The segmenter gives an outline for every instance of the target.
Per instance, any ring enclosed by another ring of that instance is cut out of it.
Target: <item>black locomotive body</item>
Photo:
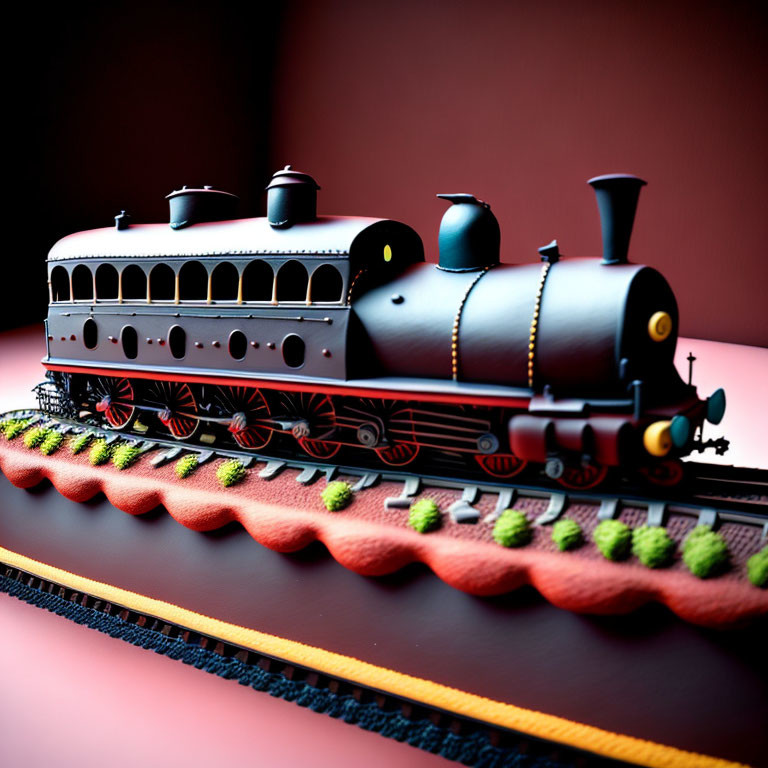
[[[236,197],[211,189],[183,189],[170,195],[171,225],[132,225],[123,212],[112,228],[79,233],[60,240],[49,253],[50,309],[46,323],[49,384],[41,390],[42,399],[64,413],[139,435],[160,435],[205,445],[242,448],[278,456],[294,450],[318,460],[389,466],[421,465],[435,471],[461,472],[460,464],[498,478],[510,478],[532,465],[569,487],[589,487],[602,481],[609,467],[635,468],[659,483],[680,478],[679,457],[702,447],[701,430],[705,418],[717,424],[725,407],[722,390],[703,402],[673,368],[678,322],[675,298],[665,279],[652,268],[627,263],[626,256],[641,181],[630,176],[601,177],[591,182],[598,192],[604,235],[604,259],[561,259],[555,242],[541,249],[541,264],[501,264],[499,227],[488,205],[469,195],[444,195],[451,203],[440,227],[440,264],[425,264],[421,238],[409,227],[390,220],[316,216],[316,182],[289,167],[275,174],[269,186],[267,218],[233,219]]]

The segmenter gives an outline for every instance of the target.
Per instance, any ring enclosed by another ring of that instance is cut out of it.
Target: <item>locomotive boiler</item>
[[[678,327],[677,305],[668,283],[655,269],[627,262],[629,241],[642,180],[628,175],[601,176],[590,181],[597,195],[603,230],[603,258],[562,259],[556,241],[539,249],[540,263],[501,263],[499,225],[488,204],[468,194],[438,195],[450,203],[439,228],[439,264],[425,263],[421,238],[407,225],[384,219],[316,215],[317,183],[289,166],[274,175],[267,189],[267,217],[235,219],[237,197],[211,188],[184,188],[169,195],[170,224],[135,224],[122,212],[113,227],[79,233],[60,240],[49,254],[50,309],[46,323],[48,383],[39,390],[43,409],[138,435],[168,437],[200,445],[237,447],[270,456],[304,455],[316,461],[369,466],[413,466],[430,472],[483,474],[502,479],[540,470],[570,489],[597,486],[611,469],[639,472],[656,483],[675,483],[682,475],[679,458],[703,447],[703,421],[720,422],[726,403],[721,389],[704,401],[680,378],[673,363]]]

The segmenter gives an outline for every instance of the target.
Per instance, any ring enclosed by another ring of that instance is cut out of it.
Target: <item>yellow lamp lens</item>
[[[658,342],[663,341],[668,338],[672,331],[672,320],[670,315],[666,312],[662,311],[658,311],[652,315],[648,323],[648,334],[652,340]]]
[[[392,258],[392,250],[390,245],[386,244],[384,247],[383,252],[384,262],[390,262]]]
[[[657,457],[662,457],[667,455],[671,450],[673,443],[670,432],[671,421],[658,421],[647,427],[643,436],[643,444],[648,453]]]

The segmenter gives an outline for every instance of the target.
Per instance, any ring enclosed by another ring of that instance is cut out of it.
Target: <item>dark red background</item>
[[[295,0],[243,11],[234,3],[81,4],[46,15],[23,10],[15,28],[26,42],[25,53],[13,62],[13,125],[19,132],[7,155],[20,162],[18,196],[4,231],[25,236],[17,251],[24,292],[7,297],[0,324],[9,327],[44,316],[43,263],[46,250],[60,235],[86,227],[107,225],[121,206],[140,220],[164,220],[166,193],[183,184],[210,183],[241,195],[244,216],[263,210],[259,192],[271,170],[289,162],[314,174],[322,186],[319,212],[391,216],[417,227],[434,259],[437,228],[445,204],[433,198],[436,192],[470,191],[490,202],[501,223],[504,261],[535,260],[536,247],[557,236],[565,255],[597,255],[601,245],[594,197],[583,181],[595,174],[614,171],[634,172],[650,181],[641,198],[630,258],[656,266],[666,274],[679,298],[684,335],[768,346],[765,179],[768,168],[768,61],[764,2],[618,2],[407,0]]]

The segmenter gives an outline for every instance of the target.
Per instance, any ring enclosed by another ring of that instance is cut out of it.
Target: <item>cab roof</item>
[[[312,222],[298,223],[287,229],[274,229],[265,217],[203,223],[175,231],[167,224],[138,224],[119,230],[113,227],[83,231],[64,237],[55,244],[49,253],[49,261],[97,258],[156,258],[178,256],[195,257],[229,255],[319,255],[343,258],[348,256],[355,240],[360,234],[374,225],[390,223],[399,227],[405,226],[386,219],[363,217],[321,216]]]

